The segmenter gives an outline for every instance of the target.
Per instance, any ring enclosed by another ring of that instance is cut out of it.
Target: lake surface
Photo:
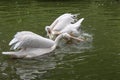
[[[12,59],[8,56],[0,54],[0,80],[55,80],[120,80],[120,1],[118,0],[84,0],[72,1],[46,0],[47,1],[33,0],[1,0],[0,3],[0,53],[3,51],[9,51],[10,46],[9,48],[8,44],[11,39],[12,39],[14,34],[19,31],[31,31],[46,37],[46,33],[44,29],[46,25],[50,25],[56,18],[62,14],[67,13],[80,13],[79,19],[80,18],[84,17],[85,19],[83,23],[82,24],[82,31],[92,36],[92,40],[88,42],[82,43],[80,43],[77,47],[73,45],[68,45],[61,48],[56,49],[51,55],[47,55],[43,57],[35,59]]]

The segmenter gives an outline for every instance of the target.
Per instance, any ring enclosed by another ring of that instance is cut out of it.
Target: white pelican
[[[64,29],[58,32],[58,34],[65,33],[67,33],[71,35],[71,36],[78,37],[80,33],[79,28],[80,30],[81,23],[83,22],[84,18],[80,18],[82,19],[79,19],[76,23],[67,25]],[[55,34],[56,34],[56,33],[55,32]]]
[[[18,32],[10,42],[9,45],[13,47],[10,48],[16,51],[6,52],[2,52],[2,54],[9,55],[11,55],[15,58],[30,58],[40,56],[44,54],[52,52],[56,47],[58,44],[59,40],[63,37],[65,37],[70,38],[71,36],[69,34],[65,33],[59,35],[55,40],[55,41],[45,38],[39,35],[29,31],[20,31],[22,32]]]
[[[65,28],[60,31],[54,32],[53,30],[52,34],[57,36],[62,33],[68,33],[70,36],[71,34],[72,40],[73,38],[79,41],[82,40],[80,41],[85,41],[83,39],[77,38],[80,34],[80,31],[79,31],[82,21],[83,23],[84,18],[79,19],[76,23],[72,24],[68,24]]]
[[[76,19],[77,21],[77,16],[80,14],[75,14],[68,13],[64,14],[57,18],[50,26],[46,26],[45,29],[47,33],[47,34],[51,40],[55,35],[52,34],[55,32],[56,32],[60,31],[65,28],[68,24],[75,23]]]

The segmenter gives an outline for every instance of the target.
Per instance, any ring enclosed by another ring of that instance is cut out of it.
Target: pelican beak
[[[78,41],[84,41],[84,39],[79,38],[72,36],[69,37]]]
[[[58,31],[52,31],[50,35],[49,34],[49,38],[53,40],[55,38],[57,37],[55,36],[59,36],[57,35],[62,34]]]
[[[53,33],[51,34],[58,35],[62,33],[58,31],[57,31],[53,31]]]

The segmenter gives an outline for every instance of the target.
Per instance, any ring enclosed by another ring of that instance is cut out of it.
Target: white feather
[[[21,42],[18,42],[18,44],[17,42],[13,48],[15,51],[15,49],[19,49],[21,44]]]
[[[34,33],[30,34],[32,33],[24,34],[27,32],[19,32],[19,34],[18,32],[16,36],[15,34],[15,38],[19,38],[19,42],[18,42],[13,45],[12,44],[13,49],[18,49],[17,51],[13,52],[2,52],[2,54],[9,55],[11,55],[16,58],[30,58],[40,56],[44,54],[52,52],[56,47],[58,44],[58,43],[62,37],[69,37],[67,33],[60,34],[55,40],[55,41],[48,39]],[[23,34],[25,35],[20,35]]]
[[[77,18],[77,14],[71,14],[71,13],[67,13],[60,16],[49,27],[51,31],[51,33],[48,33],[48,32],[45,26],[45,27],[47,34],[49,36],[49,38],[53,38],[51,36],[55,37],[56,35],[52,34],[54,31],[58,31],[58,32],[64,29],[68,24],[74,23],[76,21],[76,18]],[[47,27],[48,27],[48,26]]]
[[[10,45],[13,45],[11,49],[17,49],[29,47],[30,48],[47,48],[53,45],[54,43],[54,41],[43,37],[34,33],[27,31],[23,31],[21,32],[17,32],[17,33],[14,37],[12,41],[11,40]],[[15,40],[17,40],[16,44],[15,41]],[[13,44],[14,42],[14,46]]]
[[[80,34],[78,30],[80,28],[81,24],[84,19],[85,18],[80,18],[82,19],[79,19],[76,23],[67,25],[64,29],[59,32],[61,33],[65,33],[72,34],[72,36],[78,36]]]
[[[15,43],[19,41],[15,38],[14,38],[10,41],[9,45],[13,45]]]

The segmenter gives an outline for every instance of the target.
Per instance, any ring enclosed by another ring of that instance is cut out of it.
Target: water
[[[120,80],[120,46],[119,42],[120,40],[120,1],[118,0],[80,0],[72,2],[72,1],[62,1],[54,0],[56,1],[50,0],[46,1],[34,0],[13,0],[9,1],[7,0],[3,1],[1,0],[0,3],[0,52],[4,51],[8,51],[10,47],[8,45],[9,42],[12,38],[15,33],[19,31],[25,30],[32,31],[43,36],[47,35],[44,29],[44,26],[49,25],[53,22],[52,21],[60,15],[67,12],[74,13],[80,13],[79,19],[80,18],[84,17],[85,19],[82,25],[82,31],[83,31],[89,35],[91,35],[93,39],[89,42],[81,43],[76,47],[76,45],[67,45],[62,48],[59,48],[54,51],[53,54],[44,56],[45,57],[34,59],[23,59],[25,60],[19,59],[12,59],[8,56],[7,56],[0,54],[0,79],[9,80]]]

